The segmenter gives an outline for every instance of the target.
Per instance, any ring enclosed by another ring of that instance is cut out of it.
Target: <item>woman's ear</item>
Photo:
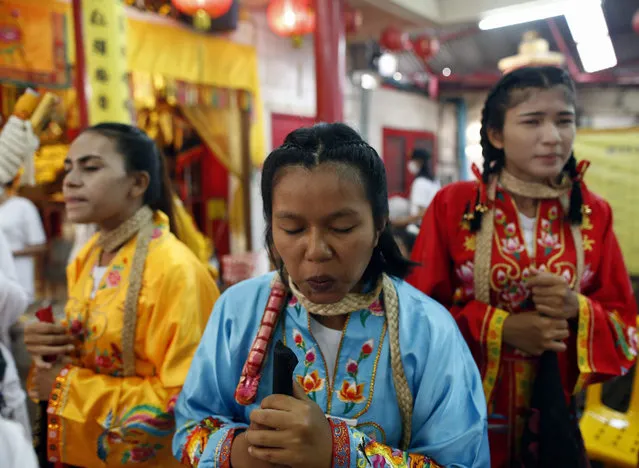
[[[133,184],[131,188],[131,194],[132,198],[136,198],[143,197],[150,184],[150,176],[148,172],[144,171],[140,171],[132,174],[133,180]]]
[[[489,128],[487,132],[488,139],[491,144],[496,148],[502,150],[504,149],[503,132],[500,130]]]

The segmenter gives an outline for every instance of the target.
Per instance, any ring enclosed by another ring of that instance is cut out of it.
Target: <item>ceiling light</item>
[[[617,60],[613,45],[609,36],[602,37],[596,37],[592,39],[577,43],[577,49],[585,72],[591,73],[606,69],[611,68],[617,65]]]

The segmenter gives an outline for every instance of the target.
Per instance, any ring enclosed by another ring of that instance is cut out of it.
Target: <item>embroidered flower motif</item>
[[[120,273],[117,271],[113,271],[113,270],[108,273],[107,279],[107,283],[108,287],[118,287],[122,279]]]
[[[301,349],[305,349],[305,343],[303,337],[301,333],[298,329],[294,329],[293,332],[293,336],[294,342],[297,347]]]
[[[558,217],[558,208],[555,206],[554,206],[550,208],[548,212],[548,219],[551,221],[553,221],[557,219]]]
[[[507,286],[501,291],[500,296],[501,300],[507,304],[508,304],[508,309],[512,311],[519,308],[529,299],[529,290],[525,286],[523,282],[515,281],[510,281]]]
[[[378,299],[372,303],[369,308],[360,312],[360,320],[363,327],[366,327],[366,323],[368,319],[371,315],[376,316],[384,316],[384,310],[381,301]]]
[[[122,373],[123,360],[122,362],[122,352],[116,344],[112,343],[110,351],[106,350],[96,350],[94,362],[95,364],[96,372],[107,375],[116,376],[120,376]]]
[[[495,220],[498,224],[503,225],[506,221],[506,216],[503,210],[502,210],[498,208],[495,211]]]
[[[524,251],[525,247],[520,243],[519,237],[509,237],[511,238],[502,239],[502,247],[505,252],[516,257],[518,260],[520,254]]]
[[[350,358],[347,362],[346,366],[346,370],[349,375],[353,378],[355,379],[357,375],[359,367],[359,366],[358,362]]]
[[[288,306],[294,309],[298,317],[300,316],[302,309],[302,307],[297,298],[295,295],[292,295],[289,301]]]
[[[362,403],[365,399],[363,394],[364,384],[365,383],[357,384],[345,381],[344,381],[341,388],[337,394],[339,400],[347,404],[347,408],[356,404]],[[344,412],[347,413],[351,410]]]
[[[362,358],[367,357],[373,352],[374,340],[371,338],[363,344],[361,350],[360,359],[364,359]]]
[[[312,395],[319,391],[324,389],[325,384],[325,380],[320,377],[318,371],[314,370],[312,373],[304,376],[296,376],[296,380],[304,390],[307,395]]]
[[[315,348],[312,348],[306,352],[305,359],[305,366],[308,367],[312,365],[316,360],[316,353],[314,349]]]
[[[156,239],[160,237],[161,237],[162,233],[162,229],[158,227],[155,227],[152,234],[152,239]]]
[[[383,309],[381,301],[378,299],[370,305],[368,310],[370,311],[372,315],[379,316],[383,316],[384,314],[384,309]]]
[[[538,241],[538,245],[545,249],[547,255],[553,250],[560,248],[559,238],[557,234],[553,234],[550,232],[542,232]]]
[[[509,238],[510,238],[516,235],[517,231],[516,225],[514,223],[510,223],[505,226],[504,231],[505,235]]]
[[[468,261],[461,265],[456,269],[456,273],[463,284],[472,283],[474,279],[474,265],[472,261]]]

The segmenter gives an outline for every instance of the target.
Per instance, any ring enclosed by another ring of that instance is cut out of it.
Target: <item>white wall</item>
[[[312,36],[305,37],[302,46],[298,48],[293,47],[291,40],[278,37],[270,31],[263,15],[255,13],[253,17],[254,25],[254,42],[258,52],[262,99],[265,111],[265,128],[267,148],[271,150],[271,113],[279,113],[313,117],[316,113],[316,101],[314,51]],[[384,126],[406,129],[437,132],[438,112],[437,104],[421,96],[393,90],[378,89],[371,91],[370,112],[368,119],[368,140],[381,154],[382,142],[382,130]],[[362,89],[354,86],[348,78],[344,76],[344,121],[360,131]]]

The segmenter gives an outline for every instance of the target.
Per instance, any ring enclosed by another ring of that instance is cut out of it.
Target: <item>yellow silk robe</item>
[[[135,237],[122,247],[107,269],[93,297],[93,271],[101,252],[94,236],[67,268],[69,298],[66,308],[66,325],[76,338],[77,350],[73,364],[62,370],[51,393],[48,410],[48,459],[71,465],[89,467],[110,466],[174,467],[180,465],[171,455],[171,439],[174,432],[173,406],[184,382],[193,356],[200,340],[214,303],[219,294],[211,274],[189,249],[169,232],[167,217],[156,212],[153,236],[146,261],[139,299],[135,346],[136,377],[122,377],[122,342],[123,313],[130,269],[135,248]]]

